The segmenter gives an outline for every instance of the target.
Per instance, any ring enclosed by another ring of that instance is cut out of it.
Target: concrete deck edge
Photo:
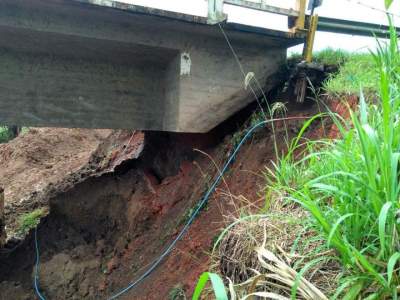
[[[187,14],[138,5],[134,4],[130,4],[112,0],[70,0],[72,1],[87,5],[91,5],[109,8],[126,11],[133,14],[139,14],[171,19],[172,20],[209,26],[217,26],[215,25],[211,25],[207,23],[207,18],[205,17]],[[294,35],[288,32],[253,26],[232,22],[224,22],[222,25],[224,29],[249,33],[251,33],[264,36],[273,37],[286,40],[289,46],[298,44],[303,42],[304,35],[298,34]]]

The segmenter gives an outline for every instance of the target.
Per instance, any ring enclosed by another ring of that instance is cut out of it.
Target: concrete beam
[[[0,124],[14,124],[26,126],[79,127],[88,128],[127,128],[153,130],[195,132],[206,132],[255,99],[243,88],[243,77],[218,27],[207,25],[205,18],[162,11],[106,0],[0,0]],[[226,23],[224,27],[246,72],[253,72],[267,89],[274,84],[273,75],[285,61],[287,47],[301,42],[299,38],[290,37],[287,33]]]

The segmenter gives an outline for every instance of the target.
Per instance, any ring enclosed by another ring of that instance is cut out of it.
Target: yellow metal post
[[[306,4],[306,0],[296,0],[295,10],[299,12],[299,16],[295,19],[295,23],[293,28],[291,28],[291,31],[294,33],[300,31],[304,31],[305,27],[305,16]]]
[[[303,58],[305,62],[310,63],[312,62],[312,55],[315,37],[316,32],[318,24],[318,15],[312,15],[309,20],[307,28],[307,35],[303,51]],[[306,72],[304,71],[299,74],[299,77],[296,83],[295,92],[297,96],[296,102],[303,103],[306,96],[307,86],[307,79]]]
[[[307,39],[305,45],[304,55],[304,59],[307,63],[312,61],[312,55],[315,37],[316,32],[318,24],[318,15],[313,15],[312,17],[311,15],[310,25],[308,29]]]

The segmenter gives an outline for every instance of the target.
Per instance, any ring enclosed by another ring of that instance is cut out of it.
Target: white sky
[[[321,16],[368,22],[382,24],[387,24],[387,18],[384,12],[384,0],[324,0],[322,6],[315,11]],[[228,16],[228,21],[281,30],[287,30],[287,18],[285,17],[262,12],[228,5],[224,4],[224,9]],[[317,32],[315,44],[315,50],[322,49],[328,47],[345,49],[350,51],[361,50],[365,50],[374,46],[375,42],[373,38],[344,35],[320,32]],[[203,16],[207,16],[207,0],[118,0],[124,2],[190,14]],[[289,8],[294,6],[295,0],[267,0],[266,3],[272,5]],[[394,0],[390,12],[398,15],[393,18],[396,25],[400,27],[400,0]],[[375,7],[377,10],[372,9],[368,7]],[[298,47],[292,50],[302,49]]]

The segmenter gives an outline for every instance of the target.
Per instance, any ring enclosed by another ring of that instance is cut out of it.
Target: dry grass
[[[318,299],[325,299],[320,295],[330,295],[336,290],[340,272],[339,265],[333,258],[335,253],[325,250],[323,244],[311,230],[305,229],[303,220],[308,217],[303,209],[295,205],[283,205],[281,201],[274,201],[269,210],[275,212],[267,215],[251,216],[239,218],[228,217],[231,225],[220,237],[218,245],[213,254],[213,269],[226,278],[226,283],[230,283],[231,289],[241,299],[255,293],[259,296],[269,296],[277,295],[283,299],[290,298],[292,287],[297,279],[299,283],[297,299],[312,299],[318,295]]]

